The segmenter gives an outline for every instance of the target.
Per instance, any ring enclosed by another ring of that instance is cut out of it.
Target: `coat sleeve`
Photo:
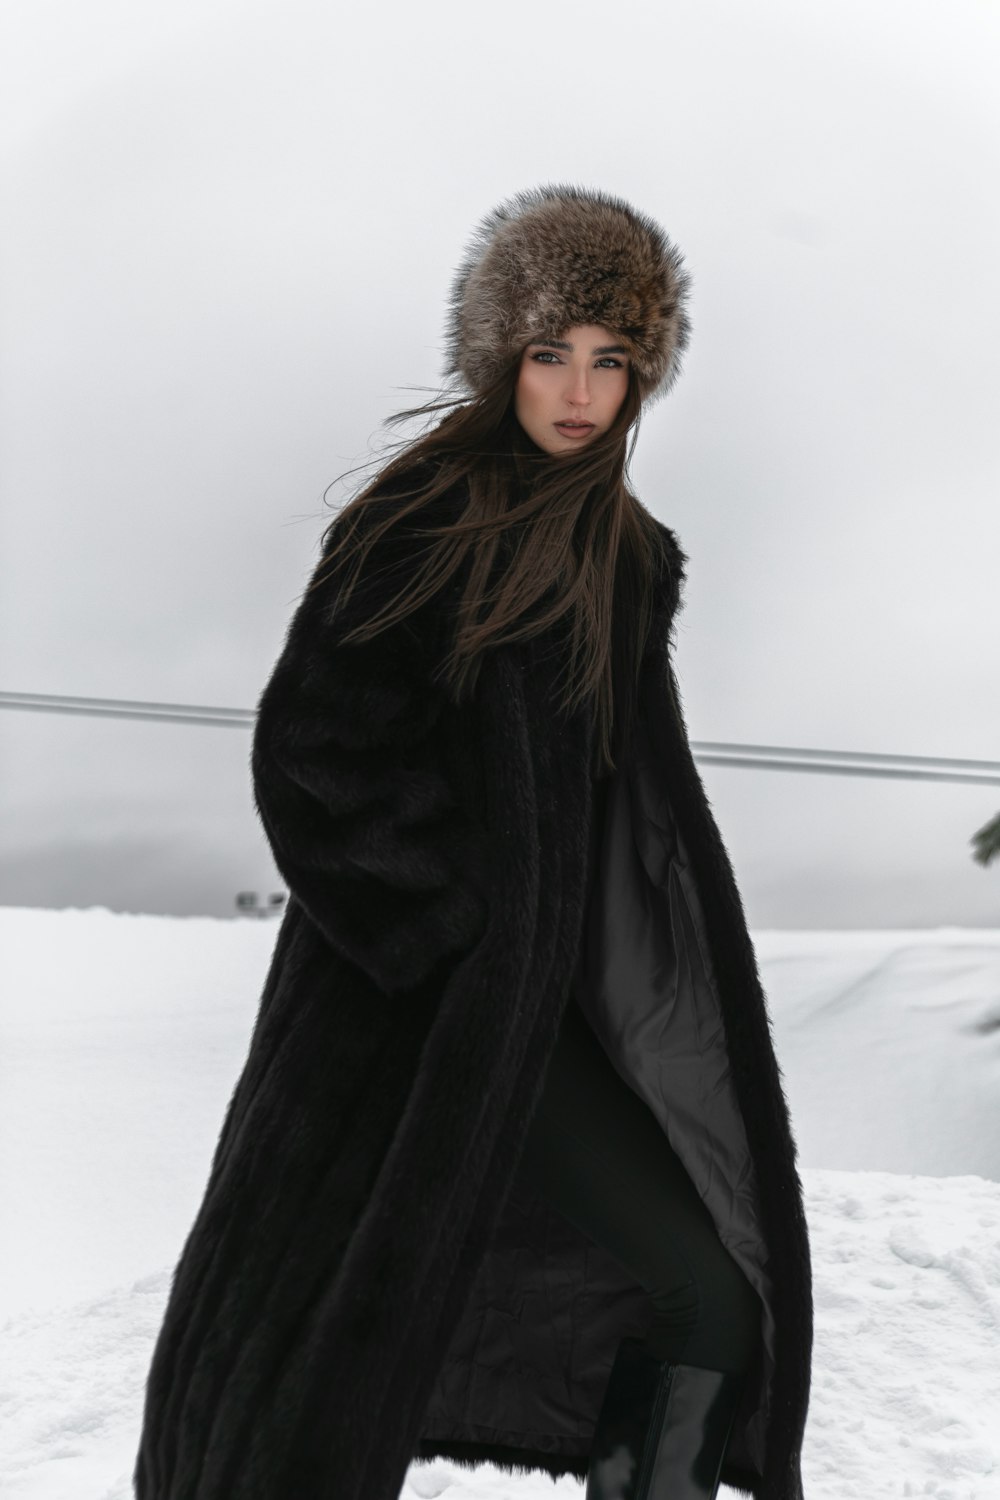
[[[254,801],[278,868],[293,895],[334,951],[361,968],[384,994],[400,993],[419,985],[441,961],[470,949],[486,929],[489,859],[484,831],[460,800],[446,770],[441,724],[448,699],[431,674],[441,636],[441,606],[433,602],[365,643],[344,643],[340,637],[374,606],[375,594],[362,577],[345,610],[332,620],[331,604],[340,581],[328,578],[304,596],[292,620],[282,653],[258,704],[251,759]]]

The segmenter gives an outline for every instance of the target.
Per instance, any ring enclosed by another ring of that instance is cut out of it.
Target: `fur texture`
[[[656,222],[615,196],[565,184],[521,192],[492,210],[477,227],[454,280],[450,300],[445,373],[461,376],[474,394],[489,385],[514,355],[536,338],[555,338],[573,325],[603,325],[613,330],[628,350],[647,404],[666,393],[678,376],[680,356],[689,342],[690,322],[685,307],[691,283],[679,253]]]
[[[609,1368],[622,1318],[642,1293],[608,1274],[601,1293],[589,1279],[595,1249],[542,1211],[516,1212],[512,1187],[581,946],[591,800],[591,718],[553,714],[560,642],[543,637],[490,653],[471,702],[456,707],[433,686],[429,669],[440,647],[431,610],[363,647],[340,645],[321,589],[304,597],[260,703],[252,757],[255,797],[275,858],[290,888],[246,1062],[225,1115],[203,1201],[180,1258],[150,1371],[134,1487],[140,1500],[395,1500],[412,1457],[431,1454],[583,1476],[597,1408],[583,1387],[571,1426],[554,1432],[547,1393],[575,1389],[572,1362],[580,1351]],[[654,630],[644,663],[652,735],[700,889],[719,981],[733,1074],[759,1184],[761,1217],[774,1275],[777,1345],[762,1474],[745,1467],[734,1448],[722,1479],[756,1500],[801,1500],[800,1453],[810,1385],[812,1311],[809,1249],[796,1156],[761,987],[734,877],[692,758],[669,657],[685,557],[665,526]],[[500,1250],[518,1273],[494,1286],[491,1326],[550,1314],[539,1285],[574,1306],[574,1349],[550,1338],[536,1364],[492,1363],[473,1294],[484,1268]],[[464,1418],[469,1377],[475,1381],[496,1423],[470,1430]],[[482,1355],[473,1367],[453,1358],[464,1337]],[[512,1398],[522,1407],[515,1427],[499,1420]]]

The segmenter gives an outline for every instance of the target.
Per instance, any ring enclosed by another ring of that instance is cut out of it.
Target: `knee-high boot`
[[[589,1460],[585,1500],[712,1500],[717,1495],[721,1465],[743,1387],[744,1376],[656,1359],[636,1338],[625,1338],[619,1346],[597,1422]]]

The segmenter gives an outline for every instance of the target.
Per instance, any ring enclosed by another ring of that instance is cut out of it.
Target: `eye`
[[[621,368],[623,365],[621,360],[612,356],[608,356],[598,360],[598,365],[607,368]]]
[[[548,361],[558,362],[557,356],[551,351],[541,351],[530,356],[534,362],[550,362]]]

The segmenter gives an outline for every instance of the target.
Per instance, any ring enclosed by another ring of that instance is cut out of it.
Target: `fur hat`
[[[691,282],[680,255],[656,222],[613,195],[567,185],[552,185],[519,193],[487,214],[475,231],[451,287],[446,353],[446,375],[461,377],[474,394],[488,386],[506,364],[532,340],[556,337],[573,325],[600,325],[610,328],[628,350],[645,403],[666,394],[679,372],[679,357],[689,341],[690,321],[684,309]]]

